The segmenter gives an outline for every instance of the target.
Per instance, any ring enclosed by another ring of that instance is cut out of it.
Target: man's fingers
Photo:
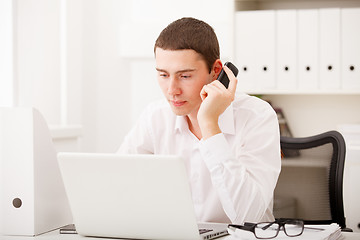
[[[228,88],[231,93],[235,94],[237,83],[237,79],[233,73],[228,67],[224,65],[223,67],[225,72],[227,75],[229,79],[229,84]]]

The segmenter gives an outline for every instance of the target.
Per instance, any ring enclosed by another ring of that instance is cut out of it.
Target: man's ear
[[[220,59],[218,59],[214,62],[211,72],[212,76],[212,80],[216,80],[222,69],[222,63]]]

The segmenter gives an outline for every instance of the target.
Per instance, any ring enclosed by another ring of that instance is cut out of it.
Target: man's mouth
[[[184,105],[186,102],[186,101],[172,100],[170,100],[171,104],[176,107],[180,107]]]

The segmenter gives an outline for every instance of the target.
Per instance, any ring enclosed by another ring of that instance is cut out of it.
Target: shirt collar
[[[233,105],[232,104],[220,115],[219,120],[219,125],[220,129],[223,133],[230,134],[235,134],[234,117]],[[175,128],[175,132],[177,130],[181,132],[188,129],[188,124],[185,116],[176,116]]]
[[[176,116],[175,129],[175,131],[179,131],[182,132],[186,130],[187,128],[188,130],[188,125],[187,120],[185,116]]]

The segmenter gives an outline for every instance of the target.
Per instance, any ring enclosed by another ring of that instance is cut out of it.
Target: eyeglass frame
[[[265,222],[255,223],[245,222],[244,225],[229,224],[228,227],[231,227],[243,230],[252,232],[257,239],[272,239],[277,237],[282,227],[284,229],[284,233],[289,237],[294,237],[302,235],[303,232],[305,227],[304,226],[304,221],[300,219],[295,219],[279,218],[272,222]],[[265,223],[269,223],[269,227],[273,224],[278,224],[277,232],[276,232],[275,236],[271,237],[258,237],[255,232],[255,229],[258,224],[263,224]],[[297,221],[301,223],[301,225],[302,229],[300,233],[295,235],[288,235],[284,226],[284,225],[293,221]]]

